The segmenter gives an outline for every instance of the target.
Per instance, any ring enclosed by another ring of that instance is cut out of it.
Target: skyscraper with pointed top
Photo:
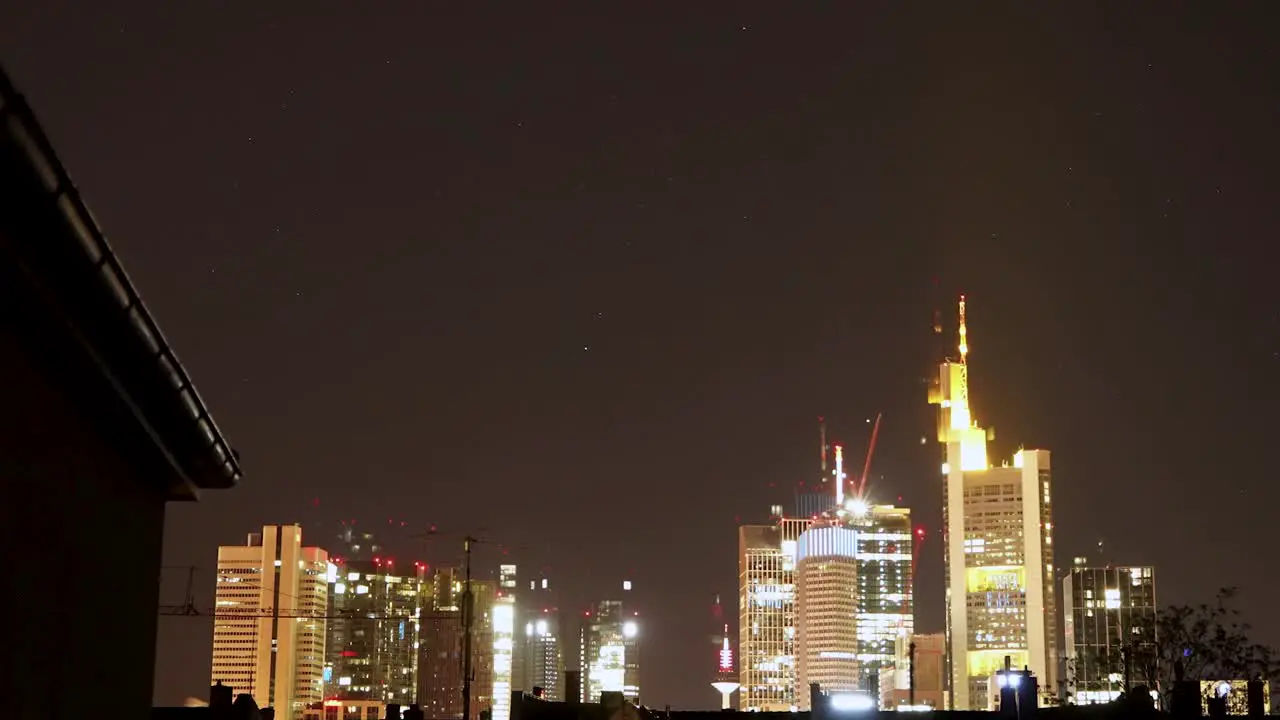
[[[1009,460],[995,467],[989,462],[987,443],[995,435],[975,422],[972,409],[967,360],[969,352],[965,297],[959,297],[959,360],[944,360],[930,386],[929,403],[938,406],[937,440],[943,446],[944,530],[946,581],[946,625],[951,701],[956,710],[991,708],[994,672],[1009,659],[1013,666],[1028,668],[1038,676],[1040,688],[1051,693],[1056,686],[1057,654],[1051,501],[1050,453],[1046,450],[1020,450]]]

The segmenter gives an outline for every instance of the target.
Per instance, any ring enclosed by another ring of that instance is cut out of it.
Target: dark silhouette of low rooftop
[[[171,470],[170,499],[193,499],[198,489],[230,488],[242,476],[236,456],[222,436],[188,376],[154,321],[25,101],[0,68],[0,244],[0,280],[8,289],[5,299],[14,301],[6,311],[20,314],[29,338],[43,339],[45,354],[81,353],[130,412],[137,427],[136,440],[152,443]]]
[[[16,658],[6,708],[6,717],[70,720],[105,702],[110,716],[145,717],[152,703],[164,520],[167,502],[196,500],[201,489],[229,489],[241,479],[238,460],[130,280],[22,96],[0,70],[0,322],[0,463],[6,483],[0,508],[0,542],[42,577],[7,597],[16,621],[8,631],[8,654]],[[70,561],[86,564],[83,572],[49,572]],[[161,180],[132,178],[141,185]]]

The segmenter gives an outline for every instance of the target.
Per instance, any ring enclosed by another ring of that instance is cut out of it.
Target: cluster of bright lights
[[[830,705],[832,709],[841,712],[862,712],[874,710],[878,705],[875,699],[864,693],[839,693],[830,696]]]
[[[638,636],[638,624],[634,621],[625,621],[622,629],[624,638],[634,638]]]
[[[1018,672],[997,672],[997,685],[1001,688],[1015,688],[1020,685],[1022,678],[1022,673]]]
[[[870,512],[870,506],[863,498],[850,498],[845,504],[845,509],[857,517],[864,517]]]

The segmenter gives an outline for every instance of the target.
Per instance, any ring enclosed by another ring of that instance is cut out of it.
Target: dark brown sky
[[[1060,567],[1104,538],[1107,559],[1155,564],[1163,602],[1202,601],[1221,584],[1241,584],[1261,639],[1280,644],[1280,619],[1263,613],[1280,590],[1273,568],[1280,357],[1275,286],[1280,63],[1265,4],[1198,5],[984,4],[982,13],[937,4],[857,3],[829,13],[729,4],[667,11],[521,3],[464,16],[437,3],[88,2],[16,0],[0,8],[0,56],[29,99],[136,282],[244,461],[245,485],[169,511],[166,563],[200,565],[199,601],[210,602],[215,550],[265,522],[304,521],[322,543],[339,517],[478,531],[510,543],[522,565],[547,565],[572,608],[634,580],[647,622],[643,698],[657,705],[712,707],[713,648],[706,642],[712,594],[736,594],[735,519],[757,520],[813,470],[818,413],[860,458],[869,416],[884,411],[876,492],[910,505],[933,531],[941,521],[937,448],[918,444],[931,423],[920,380],[933,360],[928,331],[939,286],[971,295],[972,370],[980,419],[997,427],[1002,453],[1022,442],[1054,450]],[[211,627],[202,619],[162,619],[156,698],[166,705],[206,691]],[[918,586],[921,626],[941,627],[941,547],[935,535],[925,549]],[[181,577],[166,576],[166,601],[181,600]]]

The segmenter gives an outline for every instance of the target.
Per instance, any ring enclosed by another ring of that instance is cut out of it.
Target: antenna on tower
[[[967,356],[969,349],[967,341],[966,306],[966,297],[962,294],[959,298],[959,351],[961,364],[967,364]]]
[[[836,493],[835,494],[837,507],[842,507],[844,503],[844,480],[845,476],[843,472],[843,447],[838,444],[834,446],[835,452],[835,468],[834,472]]]

